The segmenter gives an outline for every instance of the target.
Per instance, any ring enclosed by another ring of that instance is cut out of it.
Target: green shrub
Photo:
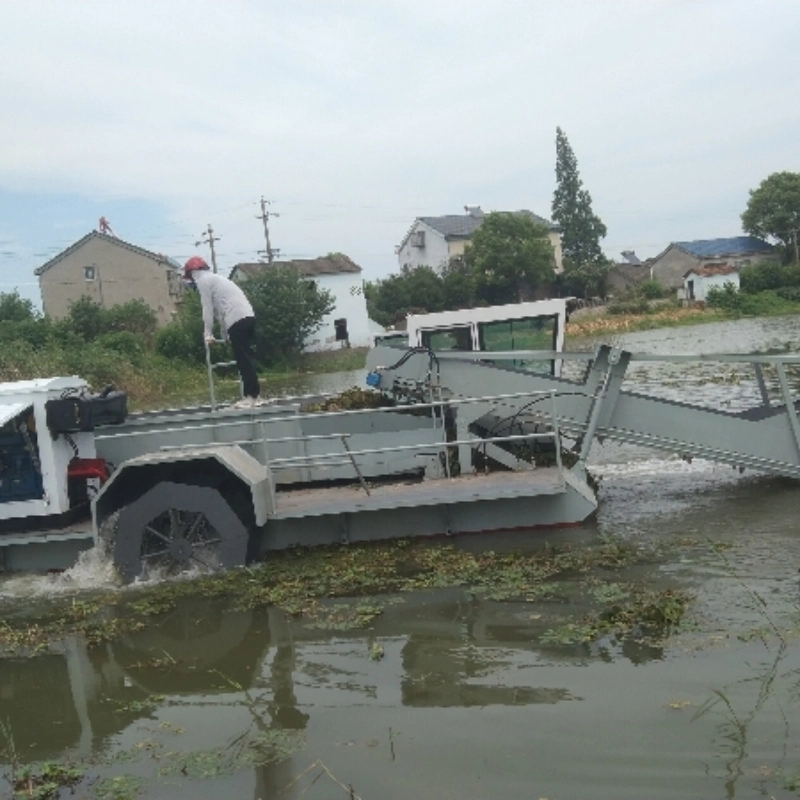
[[[797,267],[790,265],[785,266],[771,261],[766,261],[742,268],[740,272],[740,290],[746,294],[758,294],[765,291],[775,290],[785,287],[800,287],[800,271]]]
[[[754,294],[749,294],[737,291],[732,283],[725,283],[722,288],[714,287],[709,290],[706,296],[706,305],[736,316],[767,316],[773,314],[797,312],[797,307],[791,298],[782,296],[781,291],[765,291]]]
[[[665,291],[664,289],[658,281],[652,279],[648,279],[639,284],[636,290],[637,294],[646,299],[651,300],[659,299],[664,297]]]
[[[784,286],[777,289],[775,293],[779,297],[790,302],[800,303],[800,286]]]
[[[125,358],[132,364],[137,365],[141,364],[146,352],[146,343],[137,335],[129,331],[120,331],[103,335],[97,338],[97,345],[100,349],[114,352]]]

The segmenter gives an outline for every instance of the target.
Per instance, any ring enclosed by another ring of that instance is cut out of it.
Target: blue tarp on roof
[[[751,236],[741,236],[737,237],[706,240],[699,240],[684,242],[674,242],[675,246],[699,258],[712,258],[739,255],[747,255],[759,253],[767,253],[773,251],[773,246],[761,239]]]

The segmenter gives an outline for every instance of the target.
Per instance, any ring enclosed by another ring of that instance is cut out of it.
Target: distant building
[[[606,293],[611,296],[616,296],[632,290],[639,284],[646,280],[650,279],[650,260],[643,261],[632,251],[622,251],[624,261],[613,264],[609,267],[606,282]]]
[[[671,243],[664,251],[653,259],[651,266],[652,277],[666,288],[677,290],[684,287],[684,277],[690,270],[707,266],[721,266],[741,268],[765,260],[778,261],[779,255],[774,247],[761,239],[751,236],[739,236],[739,237]]]
[[[344,254],[335,254],[314,259],[300,259],[288,261],[278,261],[268,264],[259,262],[237,264],[230,273],[231,280],[242,282],[266,270],[282,267],[296,268],[300,276],[332,294],[335,302],[334,310],[323,319],[322,327],[305,342],[304,350],[310,352],[340,348],[344,346],[367,347],[371,345],[371,333],[363,287],[362,269]]]
[[[709,264],[702,267],[694,267],[684,275],[683,295],[679,298],[691,302],[705,302],[710,288],[723,288],[725,284],[731,284],[738,292],[740,284],[739,267],[731,266],[724,264]]]
[[[401,242],[396,248],[399,266],[411,269],[421,266],[429,266],[440,273],[450,261],[463,255],[465,247],[484,220],[484,213],[479,206],[465,206],[466,214],[429,217],[417,217]],[[529,216],[533,221],[547,228],[554,256],[554,268],[556,272],[561,272],[563,268],[560,228],[549,221],[527,210],[520,210],[513,213]]]
[[[39,282],[44,314],[57,320],[68,315],[71,304],[83,297],[87,297],[107,309],[139,298],[154,311],[160,326],[170,322],[178,306],[183,289],[181,267],[173,260],[124,241],[114,236],[93,231],[35,270]]]

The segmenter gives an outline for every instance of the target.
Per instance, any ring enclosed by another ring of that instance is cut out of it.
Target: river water
[[[627,447],[595,446],[589,462],[600,483],[597,517],[574,529],[491,537],[491,548],[538,548],[549,542],[589,543],[604,535],[667,546],[664,557],[629,569],[625,579],[690,591],[694,598],[680,631],[659,645],[606,639],[591,646],[542,644],[542,618],[579,619],[583,601],[568,585],[559,601],[521,603],[481,600],[458,588],[392,597],[383,614],[362,631],[318,630],[275,609],[238,611],[205,598],[180,606],[141,634],[91,649],[75,637],[49,656],[0,660],[0,752],[0,797],[12,762],[10,736],[18,763],[70,758],[93,777],[76,786],[76,796],[170,798],[420,798],[675,799],[790,798],[800,796],[800,545],[800,488],[793,482]],[[611,342],[635,351],[671,353],[799,351],[800,319],[739,321],[632,334]],[[745,404],[751,396],[723,370],[706,365],[677,372],[648,364],[635,379],[654,391],[700,395],[711,402]],[[6,613],[41,592],[58,590],[53,578],[0,585]],[[348,387],[364,376],[349,374],[327,379],[326,391]],[[88,570],[85,586],[103,585],[105,574]],[[487,539],[470,536],[457,546],[483,548]],[[299,386],[294,393],[322,391],[318,386]],[[259,746],[273,757],[253,758]]]

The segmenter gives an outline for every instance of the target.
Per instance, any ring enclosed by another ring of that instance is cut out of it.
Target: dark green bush
[[[639,284],[635,292],[640,296],[649,300],[654,300],[659,299],[665,296],[665,290],[657,280],[649,279]]]
[[[101,335],[97,340],[96,344],[100,349],[114,352],[127,359],[131,364],[140,365],[147,351],[146,343],[138,336],[130,331],[121,331]]]
[[[757,294],[765,291],[774,290],[784,287],[800,287],[800,270],[791,265],[783,265],[769,261],[764,261],[753,265],[744,267],[740,272],[740,290],[746,294]]]

